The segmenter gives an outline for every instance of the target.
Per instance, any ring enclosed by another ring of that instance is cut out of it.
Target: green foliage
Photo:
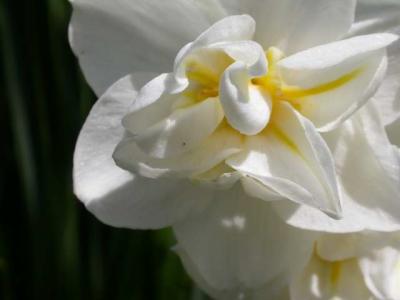
[[[106,227],[89,214],[73,195],[71,175],[74,145],[81,126],[95,99],[80,72],[78,64],[69,47],[67,39],[67,31],[71,8],[66,0],[1,0],[0,5],[0,81],[1,95],[0,124],[2,131],[0,181],[0,299],[58,299],[147,299],[199,299],[199,292],[192,288],[192,283],[185,273],[178,258],[170,249],[174,242],[170,230],[156,232],[132,231]]]

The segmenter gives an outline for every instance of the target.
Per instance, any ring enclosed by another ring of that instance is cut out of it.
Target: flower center
[[[252,79],[252,84],[262,87],[268,91],[272,98],[279,98],[282,94],[282,84],[281,80],[277,71],[277,65],[278,61],[284,58],[284,53],[277,48],[271,47],[266,51],[266,55],[269,66],[268,67],[268,72],[265,76],[257,78]]]
[[[282,80],[278,65],[279,61],[283,59],[285,55],[281,50],[275,47],[271,47],[265,51],[265,56],[268,62],[268,72],[263,76],[251,79],[249,83],[249,88],[257,89],[270,96],[265,101],[271,101],[271,109],[270,114],[274,113],[273,105],[278,101],[285,101],[290,102],[295,109],[301,112],[303,103],[308,97],[328,92],[338,88],[348,83],[357,77],[363,70],[359,68],[332,81],[309,88],[304,88],[287,84]],[[186,76],[189,81],[189,86],[183,93],[184,99],[176,103],[174,108],[184,108],[197,104],[210,98],[216,98],[220,96],[220,79],[223,72],[235,61],[224,54],[220,53],[217,59],[220,65],[216,68],[213,63],[208,61],[206,56],[201,59],[190,59],[186,64]],[[209,56],[211,61],[215,60],[215,53]],[[260,111],[254,111],[256,115]],[[269,126],[268,122],[265,127]]]

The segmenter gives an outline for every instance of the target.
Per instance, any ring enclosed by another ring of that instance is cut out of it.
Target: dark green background
[[[134,231],[111,228],[103,225],[87,212],[73,195],[71,175],[74,145],[82,123],[96,99],[82,77],[78,64],[69,47],[67,39],[67,30],[71,9],[67,0],[0,0],[0,53],[1,57],[0,86],[1,99],[0,116],[1,135],[0,180],[0,299],[108,299],[205,299],[185,274],[179,260],[169,249],[174,243],[170,231],[166,230],[156,232]]]

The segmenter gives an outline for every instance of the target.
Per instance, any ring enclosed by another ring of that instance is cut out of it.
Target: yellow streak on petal
[[[270,129],[274,135],[285,145],[293,152],[298,155],[302,157],[303,157],[302,153],[301,152],[297,146],[290,137],[289,137],[279,128],[275,125],[274,124],[270,124],[268,127],[269,131]]]
[[[278,61],[282,59],[284,57],[284,53],[280,50],[278,48],[272,47],[266,51],[266,55],[268,62],[269,66],[269,70],[267,71],[271,72],[272,70],[272,72],[276,71],[276,66]]]
[[[330,282],[332,288],[336,288],[339,282],[342,270],[342,261],[336,261],[331,263]]]
[[[273,46],[266,51],[266,56],[268,63],[268,72],[266,76],[261,77],[252,79],[252,84],[257,85],[263,86],[264,88],[268,90],[271,95],[275,95],[279,89],[280,85],[280,81],[279,76],[277,76],[276,66],[278,61],[282,59],[284,56],[283,52]]]
[[[281,88],[281,93],[280,97],[287,100],[293,100],[309,96],[325,93],[334,89],[341,87],[346,84],[353,80],[362,73],[362,68],[359,68],[333,81],[308,89],[303,89],[299,87],[293,86],[287,86],[283,85]]]

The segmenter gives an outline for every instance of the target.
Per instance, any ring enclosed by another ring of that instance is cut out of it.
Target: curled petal
[[[229,67],[224,73],[220,86],[220,100],[226,117],[230,125],[243,134],[250,135],[254,135],[263,130],[269,121],[272,108],[272,103],[269,95],[260,88],[251,85],[247,67],[243,62],[236,62]]]
[[[216,49],[220,50],[224,52],[235,61],[239,61],[243,63],[247,67],[249,76],[254,77],[262,76],[267,73],[268,65],[263,48],[257,43],[252,41],[239,41],[235,42],[226,42],[214,44],[209,47],[209,49]]]
[[[383,79],[386,71],[387,61],[385,47],[397,40],[397,36],[392,34],[375,34],[356,37],[313,48],[296,54],[280,61],[278,65],[281,78],[287,86],[283,86],[281,97],[292,102],[300,112],[312,121],[322,131],[330,131],[349,117],[369,99],[376,91]]]
[[[214,132],[224,117],[223,111],[217,98],[210,98],[187,108],[176,109],[173,113],[163,120],[148,128],[142,134],[138,135],[133,138],[141,150],[150,156],[156,158],[163,158],[176,157],[183,153],[193,149],[198,146],[209,136]]]
[[[186,87],[188,83],[188,80],[185,75],[185,59],[196,50],[221,42],[230,42],[244,40],[251,40],[254,34],[255,28],[255,22],[249,15],[238,15],[236,16],[229,16],[217,22],[204,32],[194,41],[183,47],[179,52],[175,60],[174,71],[177,84],[176,88],[170,91],[175,92],[180,91]]]
[[[154,178],[170,176],[179,177],[192,177],[194,180],[196,176],[212,169],[224,161],[230,156],[241,151],[242,145],[242,140],[239,134],[231,129],[221,126],[199,146],[192,150],[187,151],[183,155],[166,159],[158,159],[150,156],[139,149],[134,139],[128,138],[121,142],[117,147],[113,155],[116,162],[120,167],[129,171],[134,172],[146,177]]]
[[[122,123],[126,130],[127,130],[134,135],[142,134],[147,128],[167,117],[172,112],[174,103],[179,99],[174,95],[168,95],[167,90],[169,82],[172,80],[172,75],[168,73],[164,73],[154,78],[145,84],[138,93],[137,97],[132,98],[133,102],[128,108],[122,120]]]

